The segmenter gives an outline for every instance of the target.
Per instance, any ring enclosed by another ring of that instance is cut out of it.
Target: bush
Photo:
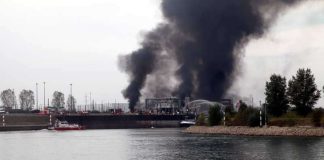
[[[253,111],[253,114],[251,111],[251,115],[250,113],[248,120],[248,125],[251,127],[255,127],[260,125],[260,113],[259,115],[258,111]]]
[[[235,113],[234,110],[233,106],[226,106],[225,108],[225,112],[226,114],[230,114],[233,115]]]
[[[313,112],[312,117],[312,122],[314,126],[319,127],[321,126],[321,121],[323,113],[323,110],[319,108],[317,110],[316,108]]]
[[[248,108],[240,110],[239,111],[236,115],[233,122],[232,121],[232,125],[243,126],[258,126],[259,122],[259,110],[255,108],[249,107]]]
[[[279,126],[281,127],[286,126],[293,127],[291,126],[302,125],[307,125],[306,120],[305,118],[297,114],[296,111],[290,111],[280,117],[273,117],[271,121],[270,120],[269,125],[274,126]]]
[[[206,118],[204,113],[200,113],[197,119],[196,124],[196,125],[201,126],[205,125],[206,123],[205,122]]]
[[[221,107],[218,105],[214,105],[216,106],[213,106],[209,108],[209,112],[208,121],[210,126],[219,125],[221,122],[223,117],[223,113],[221,111]]]

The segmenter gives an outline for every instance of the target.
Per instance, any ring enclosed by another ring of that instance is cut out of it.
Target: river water
[[[130,159],[139,160],[145,159],[150,160],[177,160],[181,159],[185,160],[208,159],[231,159],[254,160],[261,159],[304,160],[319,159],[324,160],[324,138],[308,137],[254,137],[218,135],[216,136],[196,135],[181,133],[181,129],[120,129],[118,130],[95,130],[73,131],[50,131],[46,130],[38,131],[0,132],[0,160],[56,160],[60,159],[65,160],[101,160],[105,159],[114,160],[126,160]]]

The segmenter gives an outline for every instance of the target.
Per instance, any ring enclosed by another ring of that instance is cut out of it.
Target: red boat
[[[55,127],[49,128],[51,129],[60,131],[71,130],[83,130],[84,128],[84,127],[77,124],[70,124],[66,121],[57,121],[54,126]]]

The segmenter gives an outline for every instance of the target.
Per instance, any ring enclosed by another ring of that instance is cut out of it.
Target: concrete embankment
[[[200,126],[192,126],[182,131],[186,133],[201,134],[217,134],[234,135],[255,136],[309,136],[320,137],[324,137],[324,128],[306,127],[278,127],[274,126],[266,127],[258,128],[260,127],[256,127],[234,126],[216,126],[212,127]]]

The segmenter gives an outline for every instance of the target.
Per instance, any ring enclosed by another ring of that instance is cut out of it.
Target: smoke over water
[[[188,96],[195,98],[211,100],[218,100],[222,98],[234,81],[241,59],[243,56],[242,51],[251,38],[259,38],[264,34],[282,11],[302,0],[162,0],[161,7],[165,21],[160,24],[153,30],[146,34],[140,48],[127,55],[120,57],[120,67],[130,76],[130,82],[128,86],[122,93],[129,101],[130,110],[133,111],[136,104],[141,96],[141,92],[144,88],[146,94],[166,96],[164,95],[170,95],[177,96],[181,98]],[[177,82],[172,81],[175,78]]]

